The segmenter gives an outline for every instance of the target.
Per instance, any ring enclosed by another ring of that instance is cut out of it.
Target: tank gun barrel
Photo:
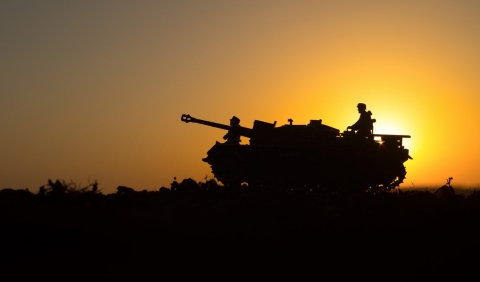
[[[207,121],[199,119],[192,117],[188,114],[182,114],[181,119],[183,122],[188,123],[190,122],[197,123],[209,126],[226,130],[229,130],[231,126],[218,123]]]
[[[222,129],[226,130],[230,130],[232,126],[228,125],[222,124],[204,120],[199,119],[192,117],[188,114],[182,114],[181,119],[183,122],[187,123],[191,122],[200,124],[208,126]],[[252,129],[240,126],[240,128],[239,132],[241,136],[244,136],[250,138],[252,137]]]

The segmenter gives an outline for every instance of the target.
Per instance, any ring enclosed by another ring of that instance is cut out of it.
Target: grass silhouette
[[[117,193],[102,194],[96,181],[84,187],[63,180],[49,181],[36,195],[27,190],[0,189],[0,223],[2,227],[1,239],[4,243],[2,265],[17,275],[64,273],[76,273],[81,265],[82,273],[108,279],[124,277],[126,272],[146,273],[164,265],[184,263],[192,259],[198,264],[208,257],[220,262],[262,258],[267,261],[279,259],[285,260],[311,258],[321,269],[330,270],[347,267],[365,272],[384,270],[391,273],[399,269],[398,264],[404,263],[401,271],[419,275],[431,275],[437,271],[461,272],[468,277],[475,274],[475,267],[468,268],[469,263],[461,258],[478,253],[480,245],[475,238],[480,235],[477,227],[480,216],[480,194],[476,191],[470,195],[422,191],[396,191],[377,194],[328,194],[308,190],[266,189],[245,185],[237,187],[222,186],[212,178],[197,182],[190,178],[180,181],[174,180],[169,187],[162,187],[156,191],[117,190]]]

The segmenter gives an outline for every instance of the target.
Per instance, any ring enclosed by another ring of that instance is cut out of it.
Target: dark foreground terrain
[[[306,191],[279,191],[248,187],[234,189],[218,186],[213,180],[199,184],[186,179],[180,184],[174,182],[169,189],[163,188],[155,192],[136,192],[122,186],[116,194],[102,195],[93,186],[81,191],[52,183],[36,195],[24,190],[0,190],[1,270],[0,275],[18,278],[56,277],[67,280],[75,278],[98,280],[153,278],[158,281],[169,277],[218,278],[224,280],[246,276],[249,280],[281,278],[290,274],[297,279],[310,277],[314,279],[376,277],[389,281],[400,276],[431,279],[435,277],[479,278],[480,236],[480,194],[476,192],[469,196],[417,192],[346,195],[325,194]]]

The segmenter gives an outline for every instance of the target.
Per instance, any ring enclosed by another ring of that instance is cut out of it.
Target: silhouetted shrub
[[[171,191],[170,189],[162,186],[159,190],[159,192],[163,193]]]
[[[443,186],[436,190],[434,193],[435,196],[441,199],[447,198],[451,198],[455,196],[455,192],[454,188],[448,185],[443,185]]]
[[[53,196],[64,194],[67,192],[70,185],[71,184],[67,184],[63,181],[57,180],[54,182],[52,182],[49,178],[48,183],[49,189],[49,194]]]
[[[40,187],[38,193],[39,196],[44,196],[48,195],[53,196],[57,196],[69,194],[70,195],[76,195],[88,192],[94,194],[99,193],[97,180],[84,187],[79,187],[75,182],[71,181],[68,183],[63,180],[58,179],[54,182],[48,178],[48,184]]]
[[[117,189],[117,194],[134,194],[136,191],[132,188],[124,186],[118,186]]]
[[[0,191],[0,203],[4,203],[8,205],[28,205],[35,196],[35,195],[31,193],[28,189],[18,189],[6,188],[1,190]],[[1,215],[1,210],[0,213]]]
[[[206,179],[206,181],[204,182],[199,182],[198,185],[201,190],[216,191],[220,190],[223,186],[219,185],[217,181],[215,179],[211,178],[212,179]]]
[[[199,186],[196,181],[190,178],[186,178],[188,179],[185,179],[178,185],[177,190],[180,192],[187,192],[199,190]]]
[[[4,196],[8,197],[13,196],[25,197],[29,197],[33,195],[28,189],[19,189],[5,188],[1,190],[0,191],[0,196]]]

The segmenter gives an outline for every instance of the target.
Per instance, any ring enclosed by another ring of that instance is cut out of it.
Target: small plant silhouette
[[[446,184],[436,190],[434,194],[439,198],[449,198],[455,196],[455,191],[451,185],[451,180],[453,180],[453,177],[450,177],[446,179]]]
[[[453,177],[449,177],[448,179],[447,177],[447,181],[446,185],[450,187],[451,187],[451,183],[450,185],[451,181],[452,179],[453,181]]]
[[[55,196],[67,194],[80,194],[88,192],[95,194],[99,192],[97,180],[84,187],[81,187],[72,181],[68,182],[68,183],[64,180],[57,179],[54,183],[51,179],[48,179],[48,184],[41,186],[39,189],[38,195],[48,195]]]

